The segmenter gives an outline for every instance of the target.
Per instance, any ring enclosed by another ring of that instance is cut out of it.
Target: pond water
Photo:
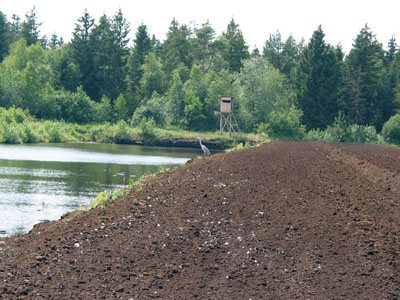
[[[166,169],[175,167],[201,154],[201,149],[184,149],[104,144],[32,144],[30,145],[0,145],[0,237],[18,233],[26,233],[36,224],[43,221],[59,219],[61,215],[76,209],[81,205],[87,205],[100,191],[119,189],[128,184],[130,180],[134,180],[145,174],[156,172],[162,167]]]

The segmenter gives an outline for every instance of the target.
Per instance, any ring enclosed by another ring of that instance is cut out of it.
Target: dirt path
[[[400,299],[400,150],[394,147],[328,144],[313,142],[281,142],[277,141],[262,146],[189,162],[181,167],[149,179],[142,189],[133,191],[128,197],[108,204],[105,208],[67,215],[60,221],[37,225],[29,234],[10,238],[0,242],[0,299],[254,299]]]

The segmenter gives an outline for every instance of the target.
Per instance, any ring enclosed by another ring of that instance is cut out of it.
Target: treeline
[[[251,53],[238,24],[232,19],[222,34],[218,36],[210,23],[192,27],[172,20],[164,42],[150,35],[144,23],[137,28],[133,42],[129,41],[130,27],[121,10],[112,16],[104,15],[96,22],[87,11],[77,20],[71,41],[67,43],[55,35],[49,38],[40,35],[40,25],[36,17],[34,8],[22,20],[15,15],[9,20],[0,12],[0,107],[17,107],[25,109],[38,119],[55,120],[77,123],[115,123],[122,120],[135,126],[156,126],[160,128],[178,128],[205,131],[219,128],[219,96],[234,96],[235,115],[242,131],[265,132],[273,137],[288,138],[311,138],[325,136],[339,124],[349,130],[357,128],[356,132],[381,131],[390,118],[391,129],[396,128],[394,118],[400,105],[400,53],[393,37],[384,48],[367,25],[360,30],[349,53],[344,53],[341,47],[327,44],[322,27],[317,28],[308,42],[297,41],[291,36],[284,40],[278,32],[268,37],[262,50],[254,49]]]

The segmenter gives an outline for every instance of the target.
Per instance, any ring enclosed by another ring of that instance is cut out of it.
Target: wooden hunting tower
[[[236,133],[240,132],[237,122],[233,113],[233,97],[221,97],[220,100],[221,100],[220,109],[220,133],[222,134],[226,127],[227,129],[230,136],[232,132],[232,131]]]

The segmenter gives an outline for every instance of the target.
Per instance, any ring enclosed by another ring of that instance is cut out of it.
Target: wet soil
[[[134,188],[127,197],[108,203],[105,208],[68,214],[58,221],[36,225],[29,234],[11,237],[0,241],[0,299],[292,299],[400,299],[400,148],[386,146],[338,144],[326,144],[315,142],[276,141],[261,146],[191,161],[177,169],[148,178],[144,186]]]

